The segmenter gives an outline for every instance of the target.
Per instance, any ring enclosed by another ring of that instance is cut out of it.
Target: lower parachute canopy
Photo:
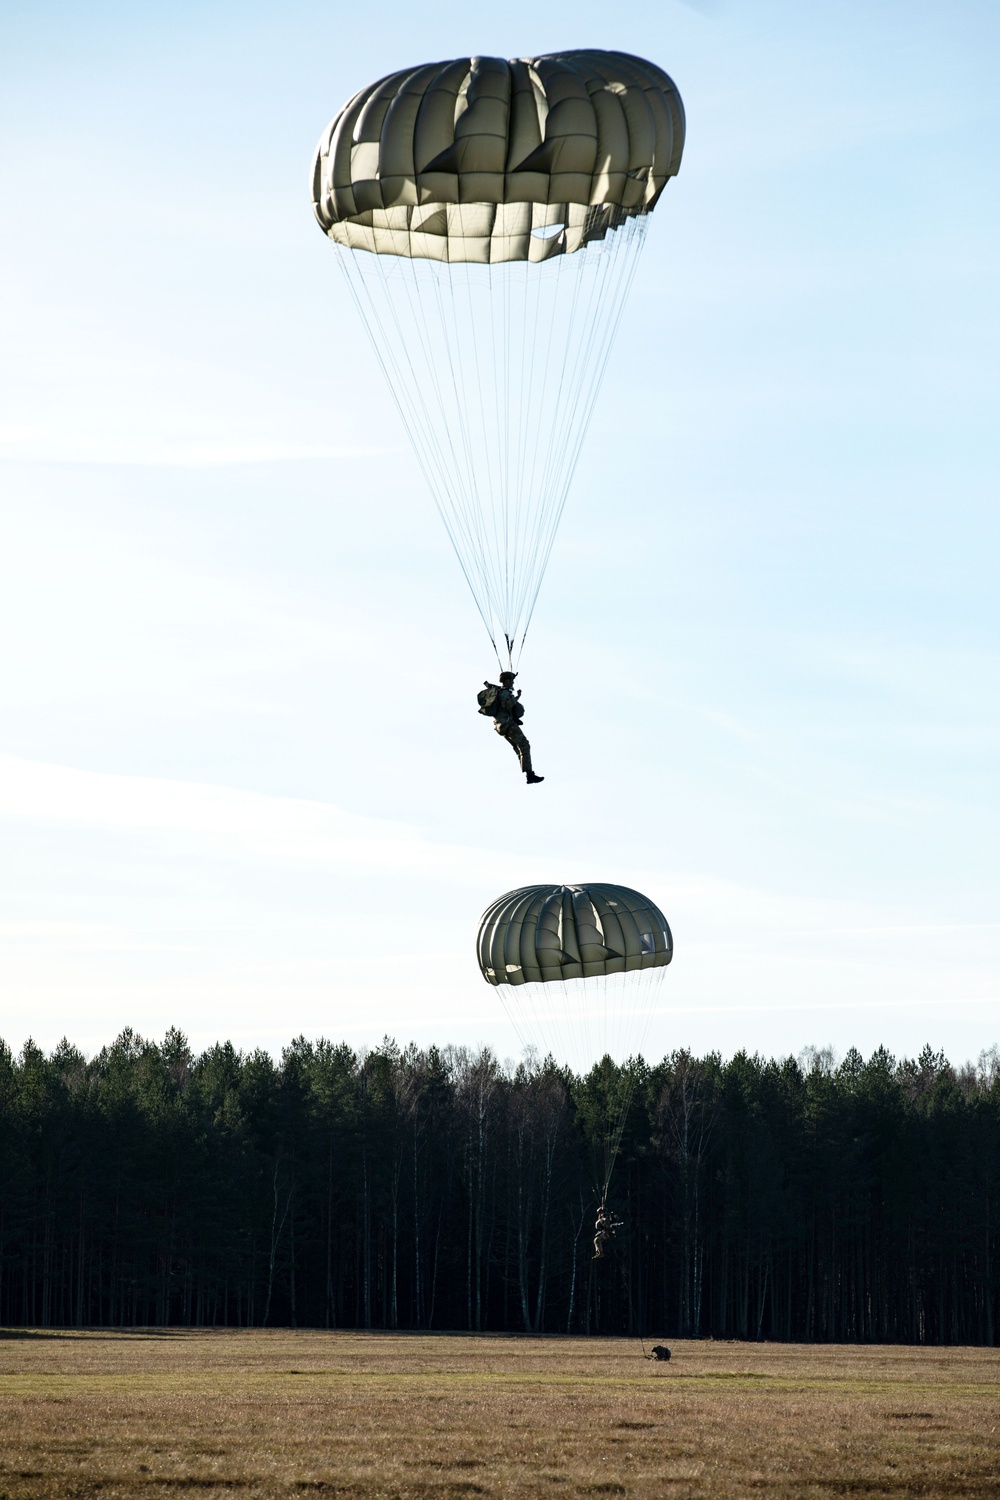
[[[607,1054],[618,1063],[640,1051],[651,1021],[664,970],[671,960],[674,945],[665,916],[653,902],[636,891],[618,885],[595,883],[584,885],[538,885],[514,890],[497,899],[483,915],[478,936],[478,959],[483,977],[498,989],[523,1045],[533,1046],[580,1071]]]

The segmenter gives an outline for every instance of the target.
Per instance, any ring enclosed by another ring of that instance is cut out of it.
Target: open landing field
[[[0,1331],[0,1500],[174,1496],[347,1496],[409,1499],[485,1496],[707,1497],[990,1497],[1000,1496],[1000,1350],[776,1346],[678,1342],[671,1364],[644,1362],[638,1343],[604,1340],[402,1336],[312,1332],[102,1331],[74,1333]]]

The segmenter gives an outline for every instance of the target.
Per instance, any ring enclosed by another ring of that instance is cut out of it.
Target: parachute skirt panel
[[[525,636],[640,253],[649,214],[680,163],[684,137],[684,111],[673,81],[655,65],[619,52],[579,51],[529,59],[467,58],[400,71],[355,94],[324,132],[314,160],[312,194],[317,221],[331,240],[427,483],[502,666],[514,666]],[[605,447],[619,448],[620,434],[608,431]]]

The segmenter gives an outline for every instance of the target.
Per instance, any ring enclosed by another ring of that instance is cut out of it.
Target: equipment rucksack
[[[477,701],[479,705],[479,713],[493,717],[495,713],[496,706],[500,691],[499,687],[487,682],[477,696]]]

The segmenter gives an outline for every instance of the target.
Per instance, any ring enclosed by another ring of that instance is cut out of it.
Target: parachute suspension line
[[[468,345],[457,309],[456,282],[468,272],[463,264],[450,269],[450,274],[434,274],[446,268],[408,260],[408,296],[410,320],[418,329],[417,344],[424,356],[425,379],[414,373],[413,379],[418,391],[433,388],[438,409],[434,414],[425,406],[425,426],[430,432],[439,427],[447,434],[453,462],[450,474],[439,471],[425,476],[491,639],[502,670],[503,663],[498,640],[496,579],[491,576],[489,564],[495,553],[486,525],[485,508],[475,460],[469,394],[471,387],[464,368],[463,347]],[[427,318],[431,300],[424,294],[431,289],[438,319],[433,326]],[[445,366],[451,382],[451,403],[447,400],[441,378]],[[461,465],[455,443],[456,429],[465,466]],[[421,434],[411,432],[411,439],[417,448]],[[463,506],[461,494],[464,489],[467,498]]]
[[[598,251],[610,264],[604,278],[595,277],[585,315],[577,331],[583,350],[576,355],[582,365],[586,354],[598,353],[591,367],[589,383],[577,394],[577,400],[563,403],[564,431],[551,448],[551,463],[556,475],[562,476],[545,525],[541,514],[537,543],[539,563],[533,588],[521,604],[525,620],[522,643],[532,616],[575,468],[575,459],[568,460],[568,455],[579,448],[600,389],[644,242],[647,218],[639,215],[610,233],[611,247],[604,242],[588,248],[584,255]]]
[[[462,571],[501,664],[513,669],[525,640],[644,235],[646,217],[639,214],[574,253],[556,253],[539,263],[516,260],[457,264],[363,251],[337,251],[339,260]]]
[[[620,1067],[640,1053],[645,1046],[663,975],[663,965],[641,971],[573,980],[500,986],[498,992],[519,1037],[527,1037],[582,1076],[604,1057],[610,1057]]]
[[[450,493],[448,477],[457,467],[450,429],[443,424],[444,435],[448,438],[452,461],[450,467],[441,450],[440,439],[423,401],[419,412],[417,400],[422,392],[405,338],[388,336],[369,282],[360,256],[348,251],[339,251],[337,257],[402,421],[410,437],[417,460],[447,531],[460,566],[490,638],[494,639],[490,621],[480,603],[480,594],[471,576],[466,557],[456,540],[446,502],[450,499],[457,519],[459,514],[454,495]],[[387,293],[382,300],[392,319],[399,336],[399,318],[391,296]],[[386,273],[381,263],[385,257],[374,255],[366,258],[376,263],[385,291]],[[399,357],[400,352],[405,356],[411,380],[403,380],[404,368]],[[470,547],[468,557],[476,554]]]
[[[519,615],[524,618],[523,643],[551,551],[551,541],[546,547],[544,539],[547,532],[555,533],[578,457],[578,449],[568,441],[580,390],[566,390],[567,367],[579,372],[579,379],[583,380],[585,372],[577,325],[581,288],[585,280],[597,281],[601,270],[601,249],[588,262],[589,248],[577,255],[578,265],[572,256],[560,257],[559,273],[564,281],[569,276],[572,292],[563,295],[569,302],[563,345],[563,357],[558,373],[546,367],[546,385],[555,386],[556,394],[552,404],[554,418],[538,489],[546,497],[546,503],[538,509],[525,547],[537,561],[533,575],[525,575],[517,607]]]
[[[564,436],[570,432],[574,417],[570,402],[565,401],[564,393],[567,382],[567,364],[571,354],[580,354],[573,350],[573,341],[576,330],[576,315],[580,300],[580,285],[591,267],[583,259],[587,252],[583,252],[582,262],[579,267],[574,266],[573,291],[567,329],[555,402],[556,425],[546,458],[540,485],[541,493],[552,493],[556,500],[552,511],[561,510],[562,506],[559,502],[559,472],[564,471],[568,450],[568,438]],[[540,507],[534,534],[531,539],[531,550],[537,555],[541,534],[546,518],[546,511]],[[541,585],[541,573],[549,560],[546,554],[535,587],[535,598]],[[553,514],[553,536],[558,523],[558,514]],[[524,628],[526,633],[531,616],[530,612]],[[556,476],[555,485],[552,479],[553,471]],[[592,285],[598,278],[591,278]],[[562,263],[568,260],[564,255]]]
[[[595,1193],[602,1204],[607,1198],[639,1079],[637,1060],[644,1053],[665,972],[663,965],[636,972],[594,976],[590,978],[498,986],[498,993],[523,1049],[535,1045],[543,1062],[550,1053],[558,1065],[568,1065],[586,1087],[589,1078],[596,1130]]]
[[[617,1040],[614,1055],[624,1059],[621,1096],[616,1116],[610,1122],[609,1147],[605,1193],[609,1186],[638,1081],[636,1062],[645,1050],[653,1015],[656,1009],[666,969],[661,967],[645,972],[649,977],[644,990],[623,986],[612,1010],[612,1029]]]
[[[526,489],[525,470],[529,452],[529,436],[526,423],[522,420],[518,424],[518,454],[517,479],[514,492],[515,502],[515,537],[520,537],[521,517]],[[535,407],[534,391],[535,361],[527,356],[538,346],[524,336],[521,340],[521,373],[519,386],[523,408],[529,415]],[[537,330],[541,322],[541,293],[543,282],[541,275],[528,279],[525,297],[526,304],[530,301],[530,291],[534,290],[534,308],[526,307],[526,315],[533,329]],[[527,390],[525,398],[525,364],[527,360]],[[557,266],[553,271],[553,276],[558,274]]]
[[[507,523],[507,508],[504,504],[504,496],[507,491],[507,453],[505,391],[498,377],[492,380],[493,402],[492,422],[496,432],[496,445],[498,449],[498,462],[496,466],[496,490],[499,496],[499,505],[493,497],[493,508],[498,511],[501,530],[498,540],[498,550],[504,564],[502,571],[502,583],[505,599],[510,593],[510,540]],[[489,282],[490,330],[493,352],[499,347],[504,351],[504,301],[508,283],[493,277],[493,267],[491,262],[486,276]],[[504,359],[499,361],[499,371],[504,371]]]
[[[504,508],[496,491],[495,462],[478,465],[479,470],[485,469],[485,484],[489,492],[488,515],[481,472],[477,472],[475,451],[492,457],[482,376],[487,346],[494,353],[490,365],[494,373],[494,405],[497,399],[495,373],[496,360],[492,325],[492,267],[486,267],[487,295],[479,316],[473,302],[472,268],[463,264],[453,267],[448,278],[433,278],[442,326],[446,327],[445,351],[452,373],[454,401],[465,449],[469,531],[474,532],[479,574],[489,605],[491,637],[500,660],[498,624],[506,619],[503,572],[504,552],[497,521],[502,524]],[[469,402],[473,387],[465,368],[463,349],[470,351],[478,401]],[[430,332],[425,324],[425,348],[433,348]],[[464,288],[466,308],[460,307],[459,288]],[[441,416],[447,424],[448,414],[442,403]]]
[[[547,499],[545,487],[546,470],[544,465],[540,479],[537,473],[538,456],[547,436],[550,443],[558,405],[552,410],[550,370],[556,327],[556,313],[559,306],[566,262],[570,257],[562,255],[538,268],[554,284],[547,302],[548,328],[543,332],[541,328],[541,298],[542,276],[536,274],[536,341],[532,344],[533,350],[544,349],[541,366],[540,399],[533,399],[533,391],[536,381],[536,363],[533,358],[527,412],[529,421],[534,414],[534,439],[529,436],[528,443],[532,472],[527,482],[518,486],[518,501],[534,492],[538,497],[538,515],[543,514]],[[540,560],[532,545],[530,503],[523,505],[518,503],[517,545],[520,553],[522,538],[521,528],[522,518],[528,533],[524,541],[524,555],[529,561],[523,571],[521,582],[523,592],[526,576],[528,580],[539,571]],[[514,619],[519,615],[522,600],[518,599]],[[564,337],[568,338],[570,330],[566,330]],[[547,430],[543,433],[543,421]]]
[[[420,427],[409,433],[415,449],[419,449],[422,441],[428,441],[439,449],[439,457],[426,478],[477,605],[489,585],[482,573],[482,560],[488,555],[483,536],[476,526],[480,510],[474,505],[461,506],[461,490],[470,475],[474,484],[467,424],[459,424],[457,436],[462,440],[466,471],[463,475],[452,424],[436,419],[427,398],[433,392],[439,413],[447,409],[440,363],[428,362],[426,368],[417,370],[412,359],[408,358],[412,387],[422,403]],[[400,263],[399,273],[406,299],[408,327],[400,330],[400,337],[408,355],[411,349],[426,348],[430,332],[426,312],[426,303],[418,283],[415,263],[407,258]],[[461,372],[457,376],[451,357],[454,340],[445,338],[451,381],[458,400],[463,387]],[[388,282],[394,268],[386,269],[382,264],[386,257],[376,256],[387,300],[394,313],[398,312]],[[492,638],[490,620],[480,606],[480,614]],[[415,344],[408,335],[416,324],[420,336]],[[441,434],[447,445],[447,458],[442,453]],[[473,581],[472,573],[478,575],[478,587]]]
[[[585,262],[587,255],[594,258],[586,269],[595,271],[582,318],[576,320],[570,336],[577,344],[566,363],[587,371],[589,361],[590,378],[561,405],[562,427],[551,442],[549,486],[554,490],[551,506],[539,514],[533,546],[539,564],[520,607],[528,628],[565,502],[575,463],[594,404],[620,317],[624,297],[632,278],[645,224],[644,219],[632,220],[609,236],[612,244],[598,243],[581,254],[563,259]],[[639,240],[636,252],[630,253],[632,240]],[[599,352],[597,360],[592,359],[595,346]]]
[[[437,402],[438,420],[436,425],[428,411],[427,420],[430,427],[438,425],[447,433],[453,464],[452,474],[439,476],[438,483],[450,499],[449,514],[441,516],[456,548],[455,533],[465,537],[465,562],[478,574],[481,595],[489,596],[490,584],[486,566],[489,555],[489,546],[482,524],[482,509],[478,502],[478,487],[467,412],[457,426],[465,462],[464,474],[460,472],[452,423],[446,420],[448,406],[444,393],[439,360],[427,359],[427,365]],[[462,363],[462,340],[455,334],[454,279],[430,276],[430,284],[435,296],[439,328],[445,331],[443,342],[453,401],[457,409],[464,411],[467,384]],[[434,331],[427,319],[428,298],[423,297],[415,260],[407,259],[407,268],[411,285],[407,287],[412,321],[419,321],[420,347],[426,352],[434,347]],[[494,631],[481,606],[480,611],[499,657]],[[463,510],[460,497],[463,487],[470,497]],[[453,275],[459,275],[464,268],[458,266]],[[442,294],[447,290],[451,295],[451,302]],[[459,485],[458,495],[454,491],[455,479]]]
[[[502,274],[499,278],[502,296],[502,313],[503,355],[501,365],[503,373],[503,392],[500,404],[503,427],[502,453],[503,457],[502,493],[510,494],[511,424],[511,328],[510,277]],[[511,584],[510,563],[509,507],[504,506],[504,521],[505,591],[509,600]],[[505,634],[510,665],[513,670],[513,648],[509,635]],[[491,282],[493,269],[491,265]]]
[[[491,464],[485,465],[485,477],[476,471],[475,452],[489,452],[483,398],[481,362],[474,343],[466,350],[467,341],[460,336],[458,330],[464,325],[474,329],[476,320],[471,304],[471,292],[466,265],[452,269],[447,285],[452,297],[451,316],[454,333],[448,344],[449,351],[454,348],[458,364],[461,421],[467,456],[468,489],[484,562],[497,556],[496,510],[493,501],[493,469]],[[465,352],[470,355],[478,400],[469,403],[473,388],[465,366]],[[467,318],[457,307],[459,290],[463,286],[470,306]],[[488,508],[484,502],[484,477],[490,500]],[[500,578],[493,574],[493,589],[499,591]],[[481,429],[478,433],[472,431],[474,423]]]
[[[457,266],[447,280],[437,276],[431,277],[441,327],[445,329],[444,350],[451,379],[454,408],[459,414],[458,424],[465,461],[465,473],[459,478],[466,497],[465,509],[455,516],[456,528],[466,535],[468,549],[478,577],[483,598],[490,602],[487,625],[499,661],[500,653],[496,635],[495,581],[490,578],[489,563],[492,552],[481,495],[480,479],[476,467],[468,401],[469,384],[464,366],[463,345],[456,305],[456,280],[465,273],[465,266]],[[433,335],[425,316],[423,326],[423,348],[433,349]],[[446,403],[439,399],[439,413],[444,426],[448,427]],[[426,305],[420,298],[415,266],[413,272],[418,308]],[[437,363],[432,359],[428,361],[433,374]],[[475,365],[475,349],[471,351]]]
[[[397,337],[393,338],[388,335],[365,273],[366,269],[358,256],[342,251],[337,256],[401,418],[410,437],[417,459],[436,501],[439,489],[431,482],[435,465],[446,483],[449,467],[440,447],[437,433],[427,421],[423,425],[424,442],[418,441],[421,429],[416,403],[421,393],[407,345],[400,335],[400,324],[397,311],[390,296],[382,298],[382,304],[394,324]],[[386,275],[379,256],[371,256],[384,282]],[[412,378],[409,382],[404,380],[401,358],[405,358]],[[459,561],[464,571],[464,560],[459,552]]]
[[[572,428],[574,414],[572,407],[575,403],[564,400],[566,368],[572,349],[581,282],[590,267],[583,262],[583,251],[580,266],[573,266],[574,278],[572,299],[555,404],[555,412],[561,415],[563,434],[558,421],[554,428],[539,487],[543,494],[550,493],[552,497],[547,516],[545,507],[539,507],[533,532],[528,542],[528,550],[538,559],[534,577],[524,578],[522,595],[518,602],[518,612],[526,615],[522,638],[523,643],[548,561],[558,522],[576,463],[576,456],[570,448],[568,435]],[[547,547],[542,542],[547,529],[552,535]],[[560,486],[559,475],[564,476],[564,484]],[[573,350],[578,359],[581,351]]]
[[[502,309],[495,282],[494,269],[491,262],[486,268],[487,294],[485,300],[489,321],[489,345],[493,358],[493,378],[488,381],[488,389],[484,392],[482,363],[476,360],[476,373],[480,399],[478,410],[483,445],[489,441],[488,428],[496,434],[497,457],[495,466],[489,466],[487,473],[490,495],[490,513],[493,521],[494,541],[498,561],[497,580],[501,595],[505,600],[509,589],[507,519],[503,498],[506,492],[505,479],[505,458],[503,436],[503,390],[496,372],[503,369],[502,359],[498,359],[498,347],[502,349],[502,340],[498,339],[498,317],[502,317]],[[466,281],[468,315],[471,324],[474,316],[471,289]]]

